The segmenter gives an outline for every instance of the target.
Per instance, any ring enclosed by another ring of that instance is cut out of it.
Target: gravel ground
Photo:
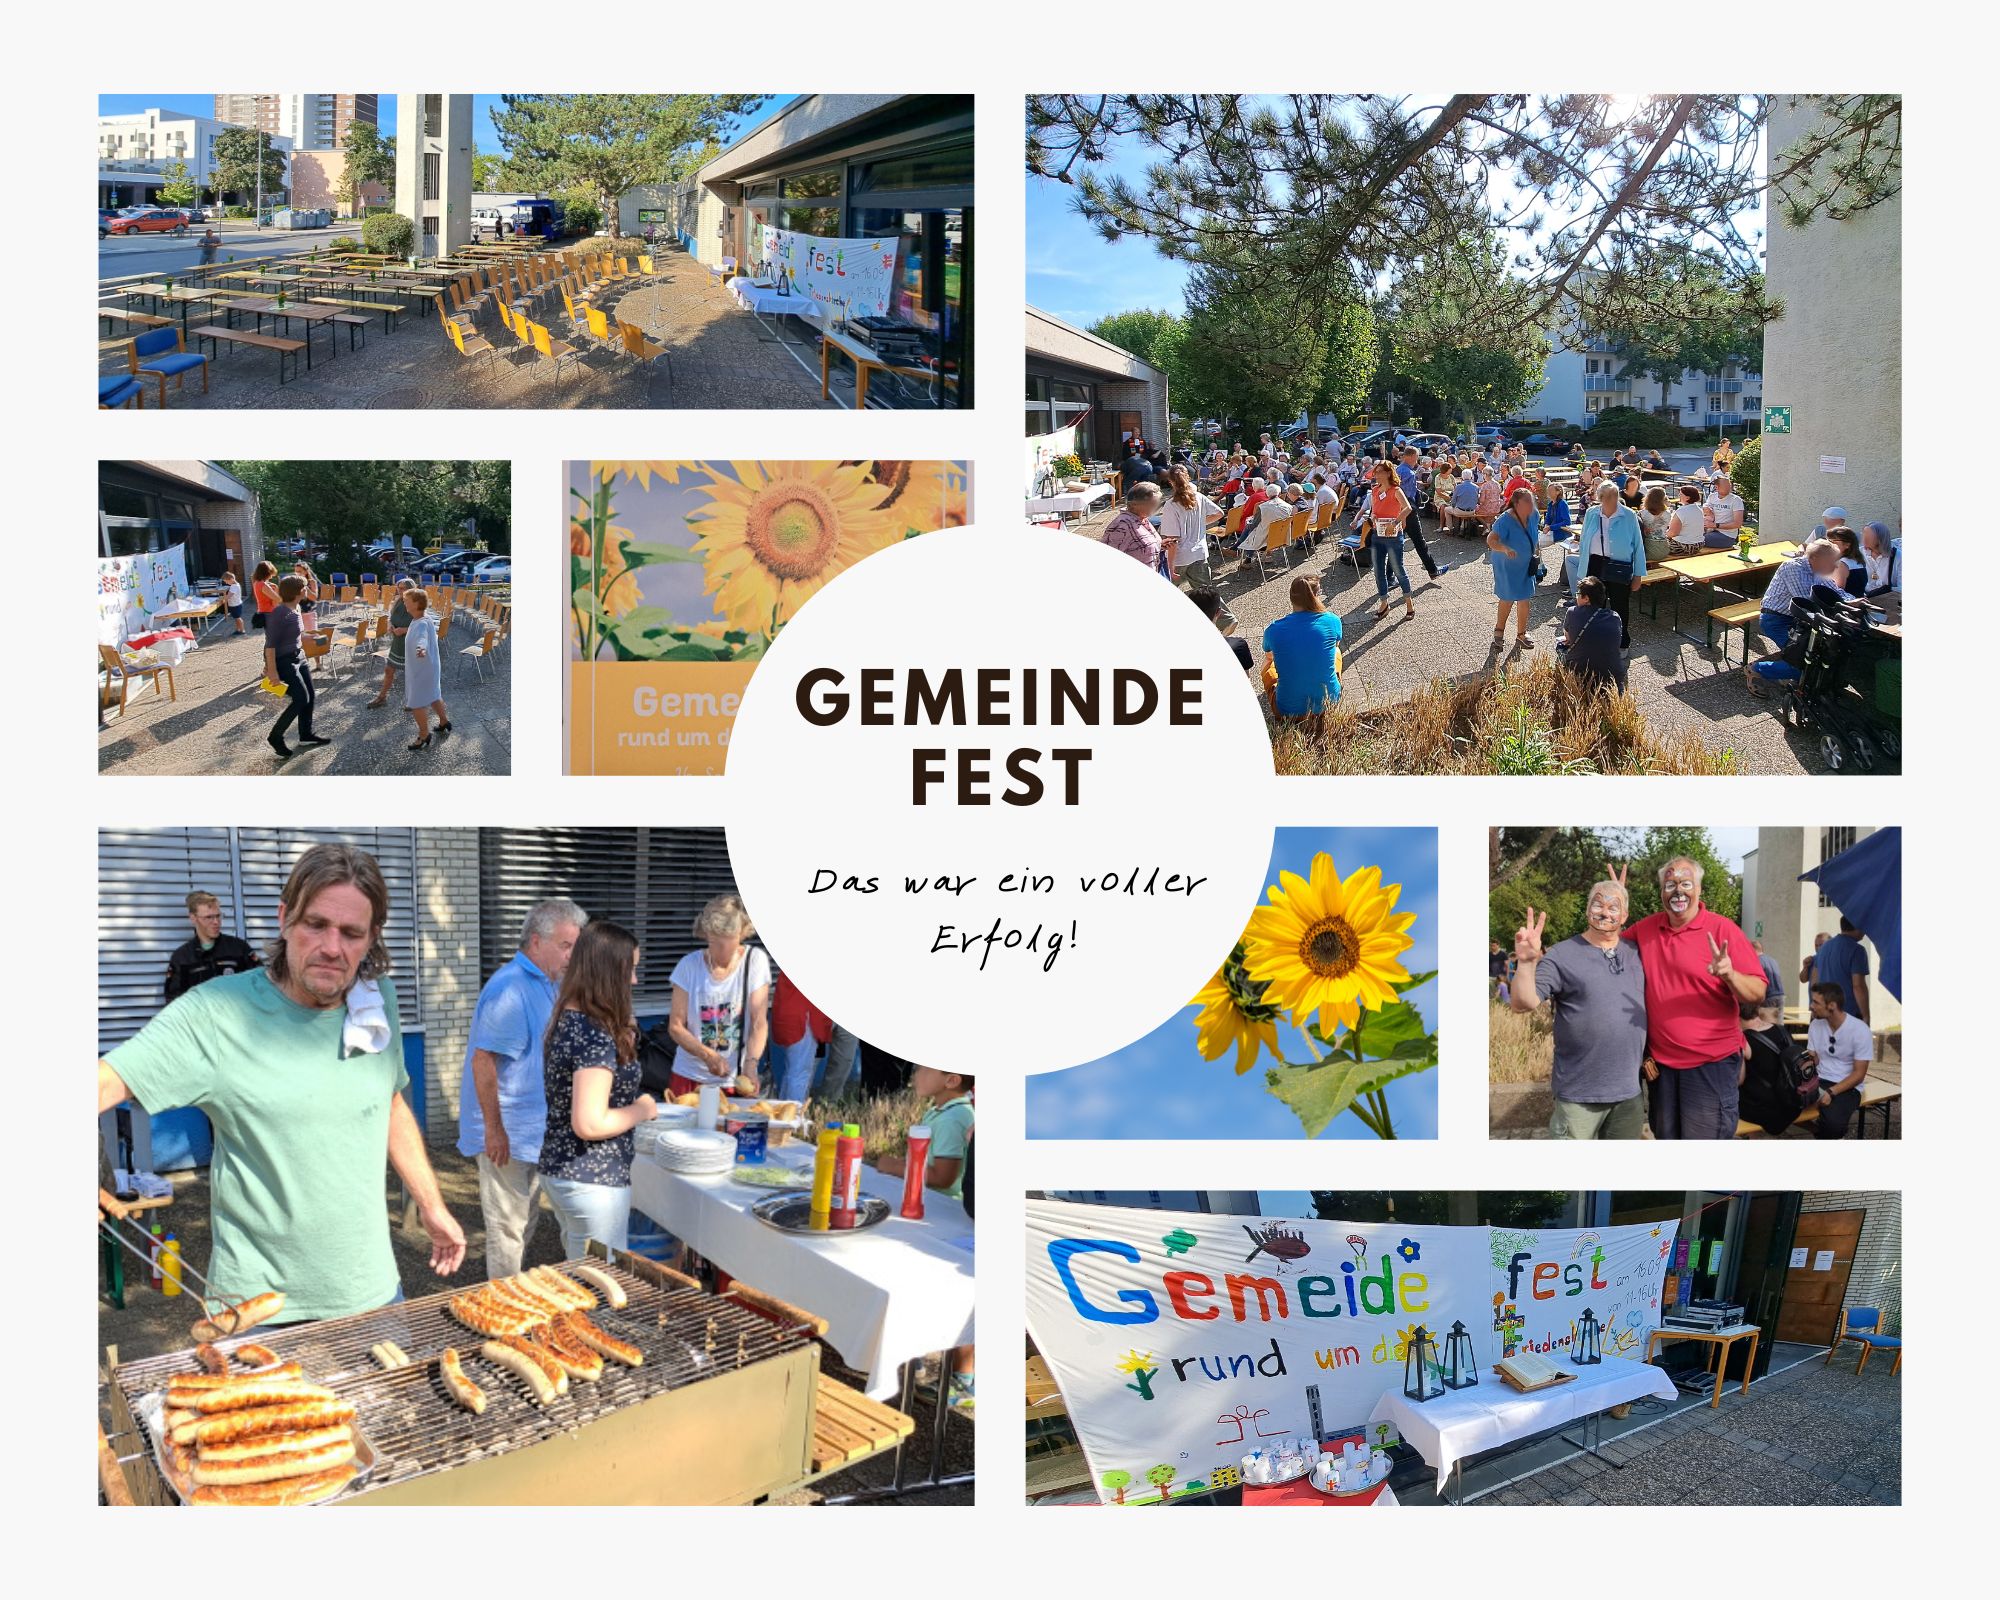
[[[1608,1440],[1603,1451],[1620,1466],[1618,1470],[1585,1455],[1560,1463],[1472,1502],[1477,1506],[1564,1505],[1900,1505],[1901,1378],[1888,1375],[1892,1356],[1876,1354],[1863,1376],[1854,1371],[1858,1347],[1850,1346],[1829,1365],[1816,1358],[1754,1383],[1747,1398],[1731,1387],[1718,1410],[1702,1404],[1680,1411],[1655,1426]]]
[[[365,704],[380,690],[385,652],[348,668],[344,649],[335,646],[333,675],[316,669],[315,732],[335,740],[330,746],[299,748],[295,731],[287,736],[296,753],[282,763],[265,740],[283,705],[256,686],[262,674],[262,634],[254,630],[239,638],[224,624],[175,668],[176,699],[170,700],[135,682],[127,709],[104,712],[98,736],[99,771],[124,775],[503,775],[511,771],[511,642],[496,653],[478,676],[457,665],[457,650],[475,640],[474,627],[462,616],[445,640],[444,699],[454,727],[421,753],[406,750],[415,737],[415,725],[403,707],[400,674],[386,707],[372,711]]]
[[[831,408],[852,402],[852,366],[838,362],[836,398],[821,400],[817,354],[809,356],[810,374],[693,259],[676,250],[653,256],[660,278],[595,302],[610,315],[616,306],[670,352],[653,370],[650,396],[645,372],[618,347],[599,345],[572,331],[559,294],[552,289],[536,303],[523,302],[528,316],[548,326],[552,338],[587,347],[579,364],[564,363],[560,375],[506,330],[491,305],[477,318],[476,331],[494,347],[494,357],[460,357],[434,312],[411,304],[388,335],[374,317],[363,348],[327,356],[327,341],[314,336],[314,366],[280,385],[275,355],[258,349],[234,348],[210,363],[208,394],[196,378],[166,396],[170,409],[257,408]],[[125,340],[100,340],[100,371],[125,372]],[[203,348],[190,333],[188,349]]]
[[[406,1293],[414,1299],[452,1286],[467,1287],[484,1277],[484,1244],[475,1161],[460,1156],[452,1145],[433,1143],[429,1152],[445,1198],[468,1238],[467,1263],[451,1281],[438,1278],[429,1267],[429,1240],[412,1216],[406,1229],[391,1211],[391,1238]],[[128,1361],[187,1347],[189,1326],[196,1314],[188,1297],[164,1297],[142,1283],[135,1287],[128,1273],[127,1308],[115,1311],[100,1295],[98,1327],[99,1361],[114,1347],[119,1360]],[[178,1234],[185,1257],[199,1270],[209,1256],[207,1175],[200,1172],[174,1175],[175,1201],[159,1215],[164,1227]],[[892,1456],[884,1455],[816,1483],[776,1503],[809,1504],[890,1481]],[[973,1470],[973,1431],[970,1421],[956,1414],[948,1421],[942,1475]],[[915,1453],[907,1479],[927,1478],[932,1417],[931,1404],[918,1397],[909,1410],[917,1426],[908,1447]],[[543,1215],[525,1252],[527,1265],[560,1262],[563,1252],[553,1216]],[[906,1496],[886,1504],[973,1504],[972,1484]],[[833,1376],[861,1388],[861,1377],[842,1368],[830,1350],[822,1346],[822,1363]]]
[[[1424,535],[1434,560],[1450,566],[1437,581],[1428,579],[1413,547],[1405,545],[1405,569],[1412,582],[1415,618],[1405,620],[1398,589],[1386,619],[1375,621],[1376,594],[1372,570],[1335,555],[1328,540],[1311,552],[1293,552],[1291,566],[1267,559],[1268,577],[1260,579],[1255,563],[1222,579],[1218,588],[1238,622],[1238,633],[1257,653],[1264,627],[1289,610],[1289,581],[1302,571],[1320,580],[1325,604],[1343,623],[1344,703],[1358,707],[1396,704],[1433,677],[1464,680],[1496,671],[1490,651],[1495,605],[1483,542],[1441,533],[1427,523]],[[1635,604],[1629,688],[1657,734],[1691,731],[1712,751],[1734,751],[1740,772],[1763,775],[1817,774],[1827,771],[1814,739],[1788,726],[1767,703],[1752,699],[1741,679],[1741,640],[1732,643],[1732,666],[1725,671],[1721,646],[1710,649],[1673,633],[1670,597],[1657,620],[1648,616],[1646,599]],[[1545,585],[1531,606],[1530,636],[1538,650],[1553,653],[1557,622],[1565,604],[1560,589]],[[1073,526],[1088,537],[1099,537],[1112,512],[1105,510]],[[1692,629],[1706,614],[1689,601],[1683,608],[1683,625]],[[1511,642],[1497,669],[1504,670],[1524,653],[1513,648]]]

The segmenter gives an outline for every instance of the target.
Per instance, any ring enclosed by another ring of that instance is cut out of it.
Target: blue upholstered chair
[[[1845,1342],[1852,1340],[1861,1344],[1862,1348],[1856,1371],[1861,1374],[1875,1348],[1891,1349],[1896,1352],[1890,1375],[1897,1375],[1900,1369],[1901,1339],[1881,1333],[1881,1312],[1878,1308],[1854,1307],[1847,1310],[1840,1330],[1824,1364],[1830,1364],[1833,1356]]]
[[[185,351],[183,334],[176,328],[150,329],[128,343],[128,364],[131,375],[152,374],[159,383],[159,406],[165,407],[165,376],[175,376],[177,390],[181,389],[186,371],[199,367],[203,377],[203,393],[208,391],[208,356]]]
[[[136,403],[138,408],[143,408],[143,391],[140,381],[131,375],[115,375],[100,375],[100,409],[114,409]]]

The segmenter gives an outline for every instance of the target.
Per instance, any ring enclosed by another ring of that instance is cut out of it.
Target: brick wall
[[[480,991],[478,829],[468,827],[418,829],[418,933],[427,1074],[427,1127],[432,1142],[456,1140],[459,1087],[472,1013]]]
[[[1901,1191],[1815,1191],[1803,1193],[1802,1206],[1804,1213],[1860,1209],[1866,1212],[1843,1302],[1843,1322],[1848,1307],[1873,1306],[1882,1309],[1884,1332],[1900,1334],[1901,1248]]]

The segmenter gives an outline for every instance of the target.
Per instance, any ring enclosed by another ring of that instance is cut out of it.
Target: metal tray
[[[134,1409],[151,1443],[155,1462],[163,1480],[181,1504],[191,1504],[196,1485],[176,1469],[165,1436],[165,1391],[155,1390],[140,1396]],[[352,1464],[357,1471],[341,1494],[317,1503],[321,1505],[334,1503],[365,1485],[375,1464],[375,1454],[361,1428],[358,1415],[352,1427],[356,1450]]]
[[[1315,1491],[1330,1499],[1339,1500],[1358,1499],[1376,1492],[1389,1480],[1393,1466],[1389,1470],[1385,1470],[1381,1476],[1370,1483],[1367,1488],[1357,1491],[1336,1491],[1322,1487],[1317,1481],[1311,1481],[1309,1486]]]
[[[860,1203],[860,1217],[852,1228],[841,1230],[813,1230],[810,1224],[811,1194],[780,1194],[752,1205],[749,1212],[766,1225],[779,1231],[835,1239],[878,1226],[893,1214],[888,1202],[878,1197],[862,1196]]]

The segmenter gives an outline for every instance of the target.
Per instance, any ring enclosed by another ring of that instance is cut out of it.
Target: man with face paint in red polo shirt
[[[1721,1139],[1735,1136],[1743,1043],[1739,1007],[1762,1000],[1767,987],[1756,952],[1740,926],[1701,904],[1702,865],[1685,856],[1664,863],[1657,874],[1663,910],[1637,922],[1626,934],[1638,947],[1646,978],[1648,1051],[1657,1068],[1652,1091],[1651,1128],[1658,1139]]]

